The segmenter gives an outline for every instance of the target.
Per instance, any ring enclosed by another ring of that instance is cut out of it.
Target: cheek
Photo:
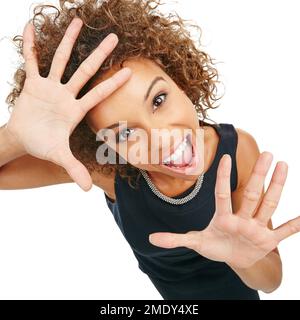
[[[191,122],[195,118],[196,114],[195,108],[191,101],[183,96],[178,97],[180,98],[174,99],[172,101],[172,105],[170,106],[170,110],[168,110],[168,113],[171,109],[171,114],[168,114],[168,118],[174,120],[172,121],[177,121],[180,123],[187,122]]]
[[[139,142],[130,142],[121,144],[117,147],[117,151],[121,157],[122,157],[131,164],[133,165],[146,164],[148,163],[148,152],[149,154],[148,146],[148,142],[141,141]]]

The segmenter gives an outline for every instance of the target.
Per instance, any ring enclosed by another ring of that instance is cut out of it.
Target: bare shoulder
[[[257,143],[253,135],[246,131],[240,128],[235,128],[238,136],[238,140],[236,154],[236,161],[238,174],[238,178],[237,189],[245,185],[248,181],[249,177],[250,177],[255,164],[260,154],[260,151]]]
[[[91,174],[92,180],[94,185],[102,189],[111,199],[115,200],[115,192],[114,185],[115,177],[115,173],[113,172],[108,175],[103,174],[99,172],[93,171]]]

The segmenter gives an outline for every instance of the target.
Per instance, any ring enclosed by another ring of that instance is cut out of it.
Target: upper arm
[[[245,188],[254,168],[255,164],[258,159],[260,155],[260,151],[257,143],[254,137],[249,133],[237,127],[236,129],[238,136],[238,141],[236,153],[237,174],[238,178],[237,186],[236,190],[232,194],[232,206],[233,212],[237,212],[241,205],[242,201],[244,188]],[[259,201],[255,211],[259,208],[265,192],[265,187],[263,187]],[[271,229],[273,229],[272,220],[270,219],[267,226]],[[272,251],[274,251],[279,255],[278,247]]]
[[[50,161],[40,159],[27,154],[9,162],[0,168],[0,190],[26,189],[52,185],[57,184],[74,182],[64,168]],[[93,182],[93,184],[101,188],[111,195],[113,194],[112,188],[113,184],[113,178],[94,172],[91,175]]]

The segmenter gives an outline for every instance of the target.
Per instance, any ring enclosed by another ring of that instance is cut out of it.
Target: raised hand
[[[276,248],[279,242],[300,231],[300,216],[290,220],[276,228],[272,230],[268,227],[268,223],[278,205],[281,194],[287,175],[288,168],[286,162],[278,162],[274,171],[268,188],[259,206],[258,202],[260,198],[266,176],[272,161],[272,154],[268,152],[262,152],[256,163],[251,176],[245,188],[242,203],[240,209],[235,213],[232,212],[230,183],[231,159],[228,154],[224,155],[220,161],[217,172],[217,177],[215,189],[215,199],[216,207],[214,215],[207,228],[201,231],[190,231],[184,234],[165,232],[152,233],[148,240],[153,244],[164,248],[187,247],[212,260],[225,262],[233,267],[241,268],[245,268],[249,267],[265,256],[271,251]]]
[[[7,133],[21,150],[38,158],[51,161],[65,168],[72,179],[85,191],[89,190],[92,185],[92,179],[86,167],[72,155],[69,145],[69,138],[72,132],[88,111],[111,94],[129,79],[132,71],[128,68],[124,68],[96,86],[80,99],[75,99],[81,89],[96,72],[118,42],[116,34],[109,34],[79,67],[66,84],[61,84],[61,78],[71,54],[73,46],[82,26],[82,20],[76,17],[72,21],[68,27],[62,40],[55,53],[47,79],[39,75],[37,58],[32,49],[34,45],[34,29],[32,23],[26,24],[23,33],[23,50],[25,62],[26,80],[22,91],[17,100],[10,118],[5,127]]]

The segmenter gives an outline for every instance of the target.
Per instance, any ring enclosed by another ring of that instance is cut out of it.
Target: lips
[[[197,171],[199,167],[200,161],[200,155],[192,138],[193,137],[190,137],[192,148],[192,157],[191,161],[188,165],[181,167],[169,166],[162,164],[160,165],[162,166],[170,171],[171,171],[177,174],[189,175],[193,175],[198,174]]]
[[[191,161],[194,155],[194,153],[193,146],[191,140],[191,134],[187,134],[181,142],[177,144],[176,148],[173,147],[172,152],[166,156],[163,157],[163,161],[159,163],[162,165],[169,166],[186,167]]]

